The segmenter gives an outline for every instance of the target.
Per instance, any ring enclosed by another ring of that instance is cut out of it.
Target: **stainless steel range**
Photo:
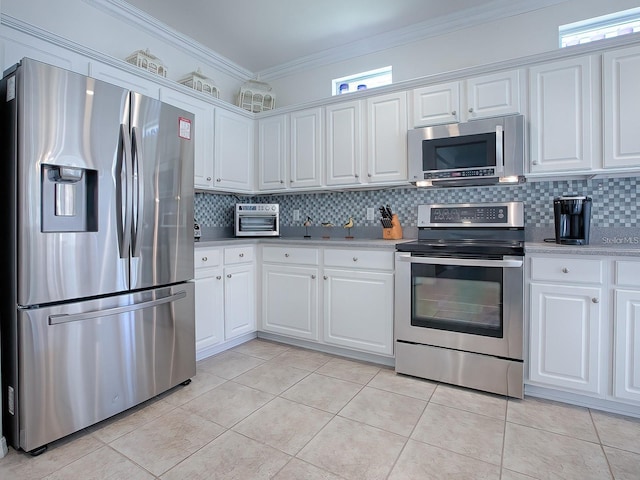
[[[423,205],[418,206],[418,241],[397,244],[396,263],[395,308],[396,372],[519,398],[523,398],[523,380],[524,208],[521,202]]]

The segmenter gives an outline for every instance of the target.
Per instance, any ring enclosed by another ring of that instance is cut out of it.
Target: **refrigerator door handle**
[[[132,236],[132,257],[139,257],[141,248],[140,227],[142,222],[144,210],[143,208],[144,190],[144,186],[143,159],[142,145],[139,136],[139,129],[136,127],[132,127],[132,172],[134,193],[132,201],[133,203],[133,213],[135,220],[133,221],[131,234]]]
[[[131,169],[131,144],[128,129],[126,124],[122,123],[120,126],[120,132],[119,149],[116,162],[115,181],[116,179],[116,206],[117,230],[120,258],[128,258],[131,242],[131,215],[129,206],[130,202],[129,197],[131,193],[131,179],[129,173]]]
[[[130,312],[142,309],[153,307],[178,300],[186,297],[187,293],[183,290],[169,296],[158,299],[142,302],[130,305],[88,312],[69,314],[57,314],[48,316],[48,324],[53,325],[62,324],[71,322],[91,319]]]

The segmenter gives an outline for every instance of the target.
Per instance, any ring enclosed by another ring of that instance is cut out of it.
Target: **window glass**
[[[388,66],[383,68],[367,71],[339,78],[332,80],[332,95],[339,95],[366,89],[374,88],[392,84],[392,67]]]
[[[566,47],[619,36],[631,33],[640,32],[640,8],[635,8],[574,23],[560,26],[559,29],[559,38],[560,48]]]

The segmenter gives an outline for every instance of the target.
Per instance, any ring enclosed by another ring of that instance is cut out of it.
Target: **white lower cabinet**
[[[195,249],[195,283],[196,353],[219,344],[224,340],[224,294],[222,277],[223,273],[220,249]]]

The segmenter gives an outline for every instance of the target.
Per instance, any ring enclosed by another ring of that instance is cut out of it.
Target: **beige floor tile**
[[[273,399],[273,395],[263,392],[232,382],[227,382],[207,392],[193,400],[183,405],[181,408],[225,427],[229,428]]]
[[[601,443],[605,445],[636,453],[640,453],[640,419],[591,410],[591,412]]]
[[[437,383],[432,382],[403,375],[397,374],[392,370],[386,369],[381,369],[371,381],[367,385],[367,386],[400,394],[424,400],[429,400],[436,388]]]
[[[379,371],[380,367],[360,362],[338,358],[333,358],[315,372],[363,385],[369,382]]]
[[[349,479],[358,480],[365,479],[370,480],[385,479],[390,471],[406,441],[403,437],[350,420],[336,417],[298,453],[297,457],[302,459],[318,467]]]
[[[162,395],[161,398],[171,405],[179,406],[218,386],[227,381],[221,377],[208,373],[204,371],[200,371],[196,376],[192,377],[192,381],[189,385],[176,387]]]
[[[118,438],[134,430],[159,417],[168,413],[177,407],[161,399],[153,399],[92,426],[88,428],[97,438],[106,443],[109,443]]]
[[[511,470],[503,469],[502,472],[501,476],[501,480],[536,480],[536,477],[531,477],[531,476],[512,471]]]
[[[179,408],[110,443],[110,446],[157,476],[162,474],[186,458],[224,432],[225,428]]]
[[[415,441],[409,440],[387,480],[472,480],[500,480],[500,467],[429,445]]]
[[[272,480],[341,480],[342,478],[308,463],[307,463],[296,458],[293,458]]]
[[[501,464],[504,430],[504,421],[478,414],[430,403],[418,423],[411,437],[412,439],[426,443],[470,457],[497,465]]]
[[[531,398],[525,400],[509,399],[507,409],[507,421],[518,424],[570,436],[584,440],[598,443],[599,442],[591,416],[588,409],[561,403]]]
[[[103,479],[114,480],[154,480],[154,476],[108,446],[105,446],[79,459],[63,468],[48,476],[43,480],[67,480],[72,479],[95,480]]]
[[[17,451],[11,448],[6,456],[0,460],[0,479],[15,480],[29,480],[40,479],[101,448],[105,445],[88,431],[83,430],[50,444],[44,453],[35,457],[21,451]]]
[[[615,480],[636,480],[640,479],[640,454],[625,451],[604,446],[606,447],[603,447]]]
[[[425,401],[365,386],[339,413],[340,416],[352,419],[394,433],[408,437],[411,433],[427,405]]]
[[[604,454],[600,445],[588,442],[570,437],[507,422],[503,461],[504,468],[529,475],[542,480],[548,479],[579,480],[602,480],[611,478],[609,468]]]
[[[223,434],[184,461],[162,476],[162,480],[266,480],[271,478],[290,460],[289,456],[271,447],[262,444],[230,430]]]
[[[235,382],[269,393],[277,395],[286,390],[308,375],[308,371],[296,368],[274,364],[267,362],[233,379]]]
[[[350,382],[327,376],[312,373],[289,389],[281,394],[282,397],[335,414],[347,404],[362,388],[360,385]]]
[[[492,417],[503,420],[505,419],[507,402],[506,397],[448,385],[440,384],[436,389],[430,400],[430,402]]]
[[[247,355],[260,358],[265,360],[269,360],[292,348],[284,344],[258,339],[254,339],[233,348],[232,351],[238,352]]]
[[[323,411],[281,398],[276,398],[233,427],[233,430],[243,434],[253,439],[271,446],[291,455],[295,455],[310,440],[334,417],[330,414]]]
[[[271,363],[289,366],[308,371],[314,371],[321,367],[334,357],[320,352],[297,348],[292,348],[271,359]]]
[[[239,375],[244,373],[257,366],[262,364],[265,360],[255,357],[247,355],[230,350],[198,362],[197,367],[197,371],[203,371],[227,379],[232,379]]]

